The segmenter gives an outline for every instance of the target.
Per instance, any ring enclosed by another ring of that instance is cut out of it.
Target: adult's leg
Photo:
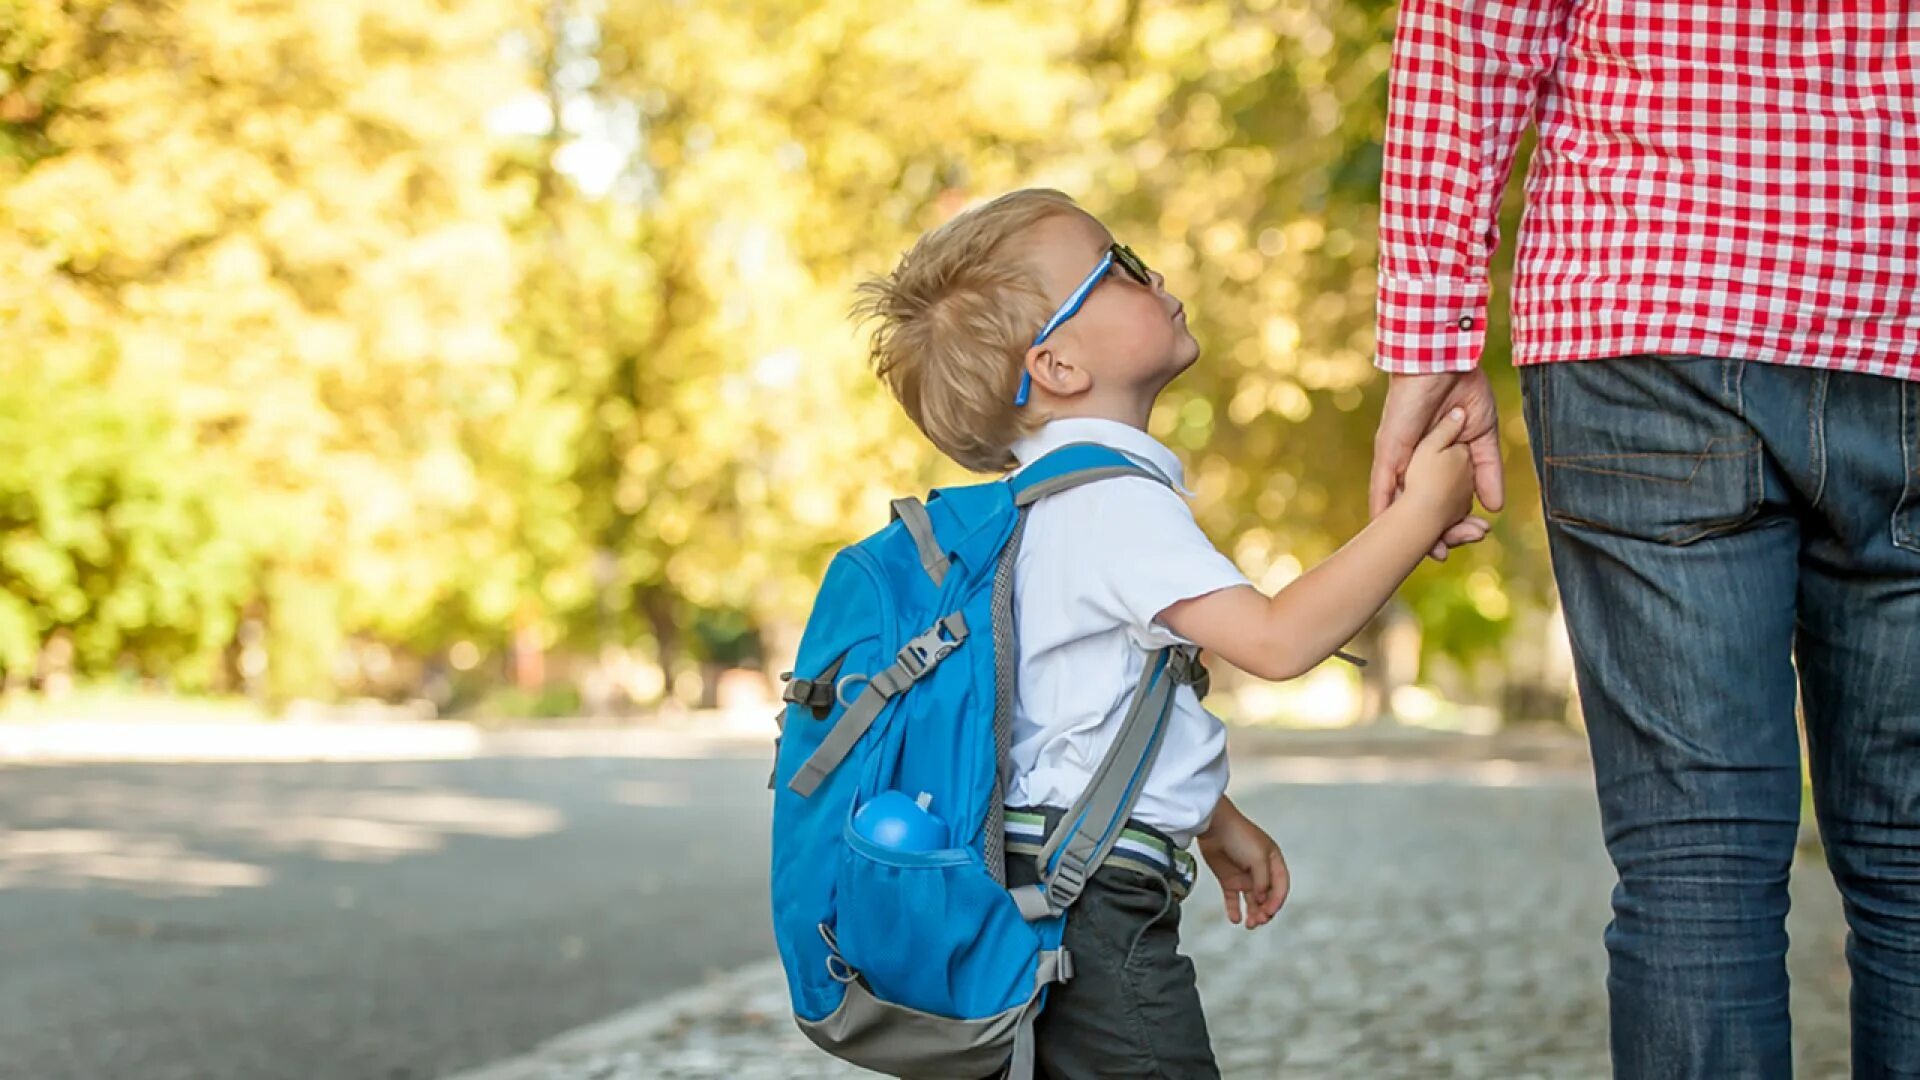
[[[1798,648],[1816,808],[1832,870],[1848,917],[1855,1075],[1866,1077],[1920,1076],[1920,385],[1860,374],[1822,374],[1817,424],[1823,479],[1802,552]]]
[[[1800,806],[1800,774],[1791,659],[1800,536],[1794,507],[1758,433],[1743,419],[1742,364],[1712,359],[1641,357],[1525,368],[1529,427],[1595,767],[1606,844],[1619,876],[1607,938],[1615,1075],[1629,1078],[1791,1076],[1785,920]]]

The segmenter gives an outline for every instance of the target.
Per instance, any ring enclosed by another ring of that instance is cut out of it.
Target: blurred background
[[[0,1078],[7,1080],[741,1080],[844,1076],[792,1028],[767,922],[767,770],[775,691],[830,555],[887,522],[889,498],[970,479],[935,457],[866,369],[863,337],[846,320],[854,285],[960,209],[1019,185],[1059,187],[1098,215],[1182,296],[1205,355],[1165,396],[1151,428],[1187,459],[1200,523],[1263,588],[1277,589],[1360,529],[1383,378],[1371,369],[1378,177],[1394,6],[1379,0],[925,0],[0,0]],[[1286,846],[1296,882],[1287,912],[1257,938],[1227,924],[1210,883],[1189,902],[1186,929],[1227,1076],[1605,1076],[1604,926],[1608,885],[1513,375],[1496,313],[1486,363],[1504,405],[1510,507],[1485,543],[1423,568],[1353,648],[1374,661],[1272,687],[1217,670],[1209,705],[1233,722],[1234,798]],[[1793,908],[1802,1075],[1844,1074],[1847,1002],[1837,899],[1817,878]]]
[[[382,701],[449,717],[621,717],[768,701],[830,553],[885,523],[889,497],[967,479],[926,447],[864,367],[863,339],[845,318],[855,280],[887,269],[915,236],[972,203],[1025,184],[1066,190],[1139,251],[1187,302],[1204,361],[1167,394],[1152,430],[1188,458],[1200,522],[1259,584],[1277,589],[1364,524],[1370,440],[1385,380],[1371,369],[1376,213],[1392,4],[1268,0],[1227,3],[624,3],[619,0],[468,0],[462,3],[12,0],[0,9],[0,672],[11,709],[123,708],[126,695],[212,698],[274,714],[298,702]],[[1487,364],[1506,402],[1512,509],[1486,544],[1422,571],[1358,648],[1378,660],[1368,686],[1337,670],[1285,689],[1228,681],[1215,706],[1237,721],[1330,724],[1370,718],[1469,727],[1565,717],[1567,680],[1513,379],[1497,323]]]

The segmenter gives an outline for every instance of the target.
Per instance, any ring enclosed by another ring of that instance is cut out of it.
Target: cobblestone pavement
[[[1239,801],[1286,847],[1296,883],[1288,908],[1274,925],[1251,933],[1226,923],[1210,884],[1189,900],[1186,948],[1196,958],[1219,1059],[1227,1077],[1601,1077],[1607,1070],[1602,936],[1612,875],[1602,852],[1590,785],[1577,770],[1372,770],[1358,783],[1351,762],[1324,774],[1283,761],[1240,781]],[[762,967],[648,1025],[644,1034],[554,1059],[527,1075],[542,1080],[805,1080],[869,1075],[832,1061],[806,1043],[793,1027],[777,969]],[[1792,956],[1799,1077],[1846,1075],[1846,986],[1838,899],[1817,857],[1796,873]]]

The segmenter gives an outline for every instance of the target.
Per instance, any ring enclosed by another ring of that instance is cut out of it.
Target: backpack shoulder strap
[[[1180,645],[1151,652],[1119,732],[1087,786],[1047,839],[1040,856],[1041,884],[1012,890],[1013,898],[1029,921],[1059,916],[1079,898],[1087,879],[1112,849],[1139,796],[1160,747],[1178,686],[1201,684],[1207,675],[1195,648]],[[1016,505],[1023,510],[1044,497],[1107,478],[1136,475],[1172,487],[1171,479],[1114,448],[1092,443],[1075,443],[1054,450],[1010,479]]]
[[[923,566],[935,586],[941,586],[950,567],[949,558],[937,539],[930,515],[925,505],[917,498],[908,497],[894,500],[890,503],[892,519],[903,521],[915,544]]]
[[[1132,811],[1159,750],[1179,685],[1203,685],[1207,675],[1196,650],[1186,645],[1153,650],[1137,684],[1119,732],[1086,787],[1047,838],[1039,857],[1041,883],[1011,891],[1023,915],[1032,922],[1062,914],[1078,899],[1088,879],[1110,853]]]
[[[1096,443],[1072,443],[1050,452],[1008,479],[1016,506],[1024,508],[1047,496],[1100,480],[1123,476],[1138,476],[1171,486],[1170,480],[1120,451]]]

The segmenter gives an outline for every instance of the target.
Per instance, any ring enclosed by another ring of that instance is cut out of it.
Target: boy
[[[1328,657],[1365,624],[1445,533],[1456,543],[1483,538],[1487,524],[1471,516],[1471,473],[1457,415],[1442,422],[1414,455],[1400,500],[1331,559],[1268,598],[1204,537],[1182,498],[1182,464],[1145,430],[1157,394],[1199,357],[1180,302],[1164,291],[1162,279],[1063,194],[1025,189],[970,210],[922,238],[889,276],[864,283],[856,315],[879,320],[871,351],[876,371],[929,440],[961,465],[982,472],[1016,469],[1069,442],[1097,442],[1119,450],[1168,482],[1125,477],[1079,487],[1042,500],[1030,511],[1013,578],[1019,654],[1008,821],[1008,885],[1035,883],[1037,841],[1084,789],[1118,729],[1149,649],[1191,643],[1265,679],[1295,678]],[[1226,732],[1189,687],[1181,689],[1122,843],[1092,877],[1067,922],[1065,946],[1075,959],[1076,976],[1054,989],[1036,1027],[1039,1070],[1052,1079],[1217,1076],[1191,963],[1177,952],[1179,903],[1192,883],[1192,840],[1222,885],[1229,920],[1254,928],[1271,920],[1286,898],[1290,878],[1279,846],[1227,799]]]

